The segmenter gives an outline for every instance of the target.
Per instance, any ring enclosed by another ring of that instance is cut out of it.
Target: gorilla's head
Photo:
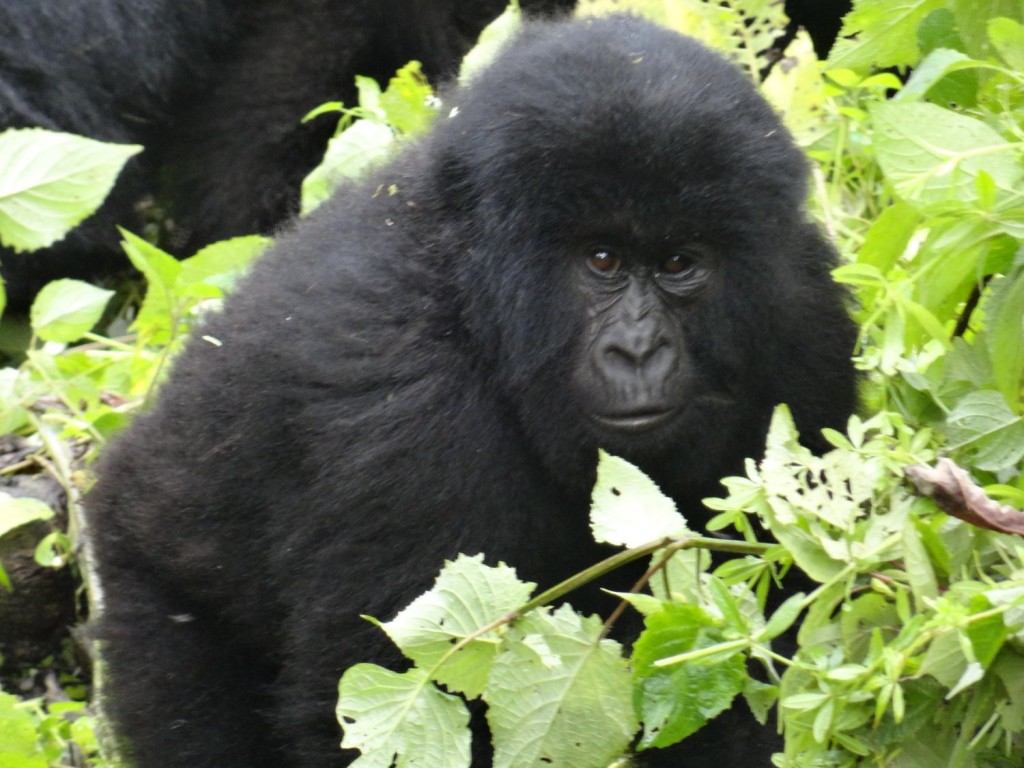
[[[502,58],[455,96],[456,109],[434,132],[431,149],[454,219],[465,225],[466,253],[459,254],[465,320],[533,436],[548,454],[591,453],[595,445],[642,462],[665,459],[699,461],[711,476],[735,465],[735,456],[757,453],[771,406],[789,396],[787,377],[801,375],[794,333],[813,334],[800,303],[806,293],[818,293],[825,326],[849,330],[828,272],[834,254],[805,219],[806,164],[781,122],[742,71],[693,40],[632,17],[610,17],[537,33],[529,24]]]

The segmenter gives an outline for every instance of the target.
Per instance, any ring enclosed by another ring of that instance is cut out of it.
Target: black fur
[[[609,553],[590,542],[587,517],[598,444],[569,382],[580,361],[587,302],[570,278],[579,243],[601,230],[653,248],[667,237],[687,236],[713,255],[714,280],[674,318],[685,342],[694,398],[682,421],[649,437],[603,445],[639,463],[697,524],[700,498],[718,490],[717,479],[760,451],[772,405],[788,401],[805,436],[843,423],[853,404],[852,327],[829,272],[835,256],[803,212],[805,162],[772,111],[738,70],[694,42],[632,18],[529,25],[492,68],[446,102],[459,110],[368,180],[339,194],[282,238],[202,330],[182,354],[155,407],[108,451],[87,501],[106,606],[97,628],[106,665],[104,706],[140,768],[346,765],[333,712],[339,674],[356,661],[400,662],[385,637],[359,614],[388,618],[429,586],[445,558],[480,552],[515,565],[521,577],[548,586]],[[685,746],[686,766],[768,765],[767,739],[738,706]],[[607,610],[613,603],[592,591],[571,599],[577,606]],[[652,755],[654,764],[677,765],[679,752]]]
[[[505,8],[506,0],[116,0],[4,0],[0,8],[0,128],[40,126],[109,141],[143,144],[147,152],[131,161],[105,206],[59,244],[42,252],[21,255],[0,248],[10,307],[23,311],[44,282],[64,275],[97,280],[124,265],[115,224],[140,231],[145,217],[133,207],[153,194],[167,207],[174,226],[168,245],[183,255],[220,238],[269,231],[296,210],[301,178],[316,165],[337,119],[328,116],[302,126],[301,117],[323,102],[338,99],[355,104],[354,75],[366,74],[384,82],[410,59],[420,59],[431,78],[449,77],[482,28]],[[523,10],[539,14],[569,9],[573,0],[523,0]]]

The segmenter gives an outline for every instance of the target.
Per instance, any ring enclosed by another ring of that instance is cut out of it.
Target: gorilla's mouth
[[[609,414],[593,413],[589,414],[590,419],[603,428],[617,432],[630,433],[640,433],[652,430],[663,425],[671,420],[677,414],[677,409],[671,408],[651,408],[622,413]]]

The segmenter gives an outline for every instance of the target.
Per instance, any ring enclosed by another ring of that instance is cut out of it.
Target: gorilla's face
[[[670,242],[638,247],[603,243],[583,247],[572,263],[573,278],[587,315],[574,367],[572,386],[587,427],[603,445],[640,446],[674,432],[697,398],[700,387],[687,343],[687,318],[698,309],[714,284],[716,264],[708,250],[684,242]]]

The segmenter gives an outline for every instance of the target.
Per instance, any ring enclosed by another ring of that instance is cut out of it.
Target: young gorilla
[[[108,452],[88,501],[105,604],[97,629],[106,666],[104,705],[137,768],[344,765],[354,756],[338,752],[339,730],[333,718],[337,678],[358,660],[400,664],[385,635],[359,615],[389,618],[429,586],[446,557],[481,552],[515,566],[521,577],[549,586],[609,553],[589,542],[587,517],[598,446],[641,465],[694,521],[702,496],[718,491],[717,480],[760,452],[772,406],[789,402],[805,435],[843,425],[854,399],[851,325],[829,272],[835,257],[804,212],[806,165],[777,118],[740,71],[694,42],[634,18],[529,24],[492,67],[454,96],[432,132],[366,181],[344,191],[281,239],[182,354],[154,409]],[[688,766],[769,765],[764,735],[738,707],[683,746]],[[609,610],[595,590],[571,599],[579,608]],[[679,764],[666,751],[650,757],[654,764]],[[487,765],[485,744],[473,764]]]

